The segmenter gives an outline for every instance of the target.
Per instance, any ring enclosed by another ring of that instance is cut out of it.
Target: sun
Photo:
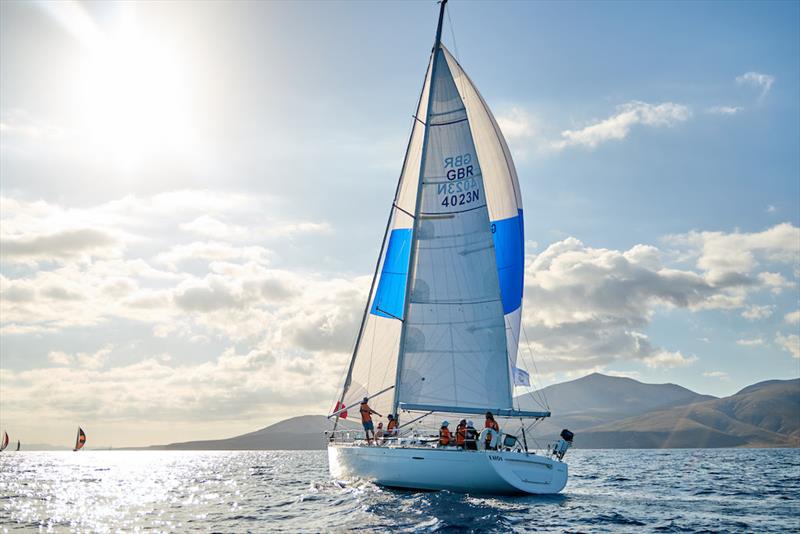
[[[74,86],[74,109],[81,137],[100,158],[109,160],[122,170],[134,171],[149,159],[170,153],[188,151],[193,142],[193,95],[198,85],[192,81],[187,55],[169,40],[169,35],[159,33],[139,18],[136,4],[119,4],[115,16],[102,26],[96,23],[82,5],[75,2],[48,3],[48,12],[82,43],[80,60],[71,82]]]

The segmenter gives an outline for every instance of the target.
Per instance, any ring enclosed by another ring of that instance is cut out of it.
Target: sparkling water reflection
[[[253,532],[390,531],[561,532],[714,532],[725,531],[796,532],[800,515],[800,450],[727,450],[570,451],[571,478],[564,493],[558,496],[497,498],[438,492],[422,493],[382,489],[366,482],[330,480],[325,453],[320,451],[176,452],[103,451],[3,453],[0,457],[0,527],[3,531],[30,530],[59,531]]]

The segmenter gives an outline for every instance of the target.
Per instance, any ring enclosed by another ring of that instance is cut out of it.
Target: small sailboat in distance
[[[1,453],[4,449],[5,450],[9,443],[9,437],[7,433],[8,432],[4,432],[3,438],[1,443],[0,444],[0,451]]]
[[[73,450],[73,452],[80,450],[85,445],[86,439],[86,435],[84,431],[79,427],[78,430],[75,447]]]
[[[16,452],[20,451],[21,445],[20,440],[18,440],[17,443]]]
[[[523,207],[516,171],[507,145],[497,123],[474,84],[440,40],[446,0],[441,0],[436,36],[372,284],[344,385],[331,417],[337,421],[364,401],[360,411],[366,429],[372,424],[368,413],[392,414],[398,432],[374,444],[333,427],[329,434],[329,466],[332,477],[359,477],[387,487],[489,494],[554,494],[567,484],[568,468],[562,457],[572,442],[572,433],[565,429],[556,448],[539,455],[528,449],[524,423],[521,429],[522,442],[494,423],[494,417],[539,421],[551,415],[549,410],[522,410],[514,396],[514,386],[530,387],[529,372],[517,367],[524,279]],[[462,420],[470,437],[452,444],[449,432],[432,439],[417,434],[409,425],[433,414],[452,415],[457,422],[463,416],[487,414],[487,424],[476,441],[472,421]]]

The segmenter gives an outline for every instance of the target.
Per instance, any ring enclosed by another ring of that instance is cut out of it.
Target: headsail
[[[78,430],[74,451],[77,451],[81,449],[85,444],[86,440],[86,436],[83,430],[79,427]]]
[[[8,446],[9,442],[9,438],[8,433],[4,431],[2,442],[0,442],[0,451],[2,451]]]

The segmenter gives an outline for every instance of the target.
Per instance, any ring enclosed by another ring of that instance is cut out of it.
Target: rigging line
[[[538,367],[536,363],[536,359],[531,348],[529,339],[527,333],[524,326],[524,322],[521,316],[521,320],[520,322],[522,331],[525,338],[528,351],[531,355],[532,363],[533,361],[534,370],[538,380],[539,374]],[[546,396],[543,391],[542,383],[539,380],[539,385],[537,389],[538,394],[540,395],[547,409],[549,410],[549,404],[547,400]]]
[[[522,330],[526,340],[526,346],[533,362],[532,369],[534,373],[534,391],[529,393],[533,399],[535,392],[537,397],[535,400],[539,405],[550,411],[550,408],[545,395],[540,391],[543,389],[539,380],[539,372],[536,363],[535,357],[530,347],[530,343],[524,325],[522,314],[520,314],[520,327]],[[522,355],[526,368],[528,365],[528,361],[523,352]],[[519,338],[517,337],[516,341],[519,347]]]
[[[446,12],[453,42],[456,60],[460,62],[460,56],[457,45],[455,34],[454,24],[453,24],[450,13],[452,10],[452,6],[450,10]]]
[[[534,395],[534,392],[539,393],[541,388],[537,388],[533,391],[530,391],[526,394],[541,407],[549,411],[550,409],[545,399],[538,395]],[[524,352],[517,351],[519,355],[520,352],[525,365],[530,371],[531,367],[528,367],[528,362]],[[512,327],[511,330],[519,349],[519,338],[514,331]],[[520,315],[520,327],[524,330],[524,324],[521,312]],[[535,358],[533,367],[534,375],[538,375],[538,370],[535,365]],[[528,348],[530,353],[530,348],[528,343]],[[535,383],[536,378],[534,378]],[[533,357],[532,352],[531,355]]]

